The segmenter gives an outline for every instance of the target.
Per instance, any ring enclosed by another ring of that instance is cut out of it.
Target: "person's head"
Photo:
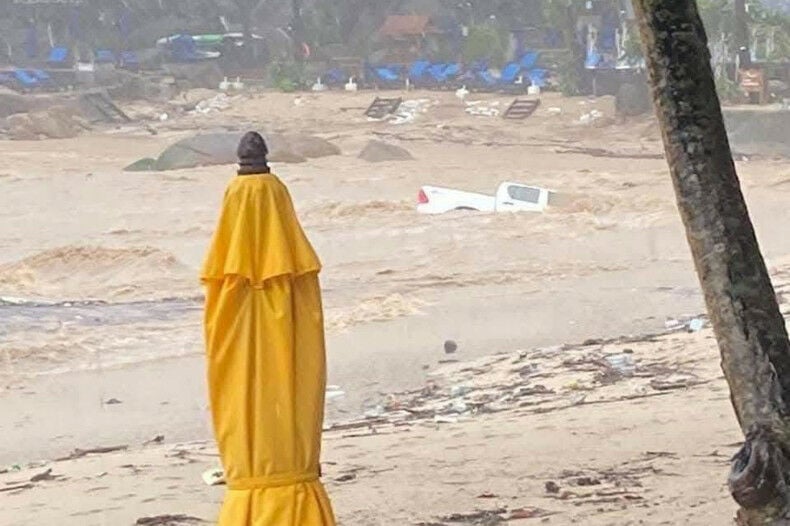
[[[239,160],[239,175],[246,175],[264,173],[269,173],[267,157],[269,152],[266,143],[263,138],[258,132],[250,131],[243,136],[238,146],[237,153]]]

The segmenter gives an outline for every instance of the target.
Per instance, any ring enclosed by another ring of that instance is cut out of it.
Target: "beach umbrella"
[[[201,274],[206,291],[205,329],[210,397],[214,428],[229,488],[220,515],[219,526],[334,526],[332,507],[320,481],[320,451],[326,381],[323,317],[319,280],[320,263],[297,220],[289,193],[283,183],[273,175],[236,176],[227,189],[219,223]]]

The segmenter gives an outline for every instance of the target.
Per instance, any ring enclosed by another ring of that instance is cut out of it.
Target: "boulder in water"
[[[157,160],[152,158],[143,158],[127,166],[122,170],[129,172],[139,172],[156,171],[156,166]]]
[[[198,135],[181,140],[167,148],[156,161],[155,166],[156,171],[164,171],[191,168],[202,166],[224,165],[237,163],[236,148],[241,137],[241,133],[210,133]]]
[[[292,135],[273,136],[270,149],[273,153],[277,153],[279,141],[283,143],[284,149],[294,154],[308,159],[315,158],[320,158],[337,155],[341,155],[341,150],[337,146],[326,140],[315,136],[303,134],[296,134]]]
[[[237,132],[223,132],[197,135],[180,141],[167,148],[156,161],[155,170],[162,171],[206,166],[236,164],[237,160],[236,149],[243,133]],[[307,135],[284,135],[274,134],[265,136],[270,151],[269,160],[274,163],[300,163],[309,158],[316,158],[339,154],[340,150],[336,145],[318,137]]]
[[[401,147],[375,140],[371,140],[362,151],[359,155],[359,158],[372,163],[391,161],[405,161],[414,159],[410,152]]]

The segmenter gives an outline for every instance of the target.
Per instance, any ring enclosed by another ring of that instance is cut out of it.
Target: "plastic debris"
[[[202,479],[206,485],[211,486],[217,486],[226,484],[224,473],[222,469],[217,468],[215,469],[210,469],[206,471],[202,474]]]
[[[452,387],[450,391],[451,397],[456,398],[464,396],[470,392],[471,392],[471,388],[465,385],[457,385]]]
[[[605,358],[610,367],[611,367],[624,376],[629,376],[633,374],[636,368],[631,354],[622,353],[622,354],[608,356]]]
[[[221,93],[212,98],[201,101],[195,106],[195,112],[201,114],[207,114],[227,109],[230,107],[230,98],[225,93]]]
[[[465,112],[470,115],[475,116],[498,117],[501,113],[499,107],[499,101],[488,102],[486,101],[471,101],[466,104]]]
[[[435,104],[435,103],[428,99],[416,99],[403,101],[398,109],[391,117],[390,124],[400,125],[414,122],[421,113],[426,113],[429,107]]]

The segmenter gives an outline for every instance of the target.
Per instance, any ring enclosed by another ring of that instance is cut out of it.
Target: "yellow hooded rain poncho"
[[[209,388],[214,427],[229,489],[219,519],[219,526],[333,526],[335,522],[329,500],[320,481],[320,452],[326,377],[323,317],[318,274],[322,266],[298,222],[289,193],[283,183],[273,175],[237,176],[226,190],[221,217],[200,277],[206,288],[205,334],[207,350]]]

